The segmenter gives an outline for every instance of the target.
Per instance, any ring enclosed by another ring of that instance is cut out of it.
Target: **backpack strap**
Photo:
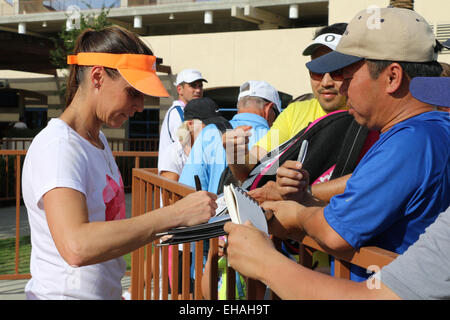
[[[363,147],[368,136],[368,129],[360,125],[354,120],[353,120],[348,129],[345,136],[343,144],[339,153],[333,173],[330,180],[339,177],[343,176],[352,172],[358,162],[361,151]]]
[[[180,105],[176,105],[174,108],[169,111],[167,122],[167,129],[169,136],[169,137],[173,144],[173,142],[175,142],[170,131],[170,126],[169,128],[170,121],[170,117],[171,111],[175,109],[178,113],[181,119],[181,122],[184,122],[184,112]]]
[[[182,106],[177,106],[179,105],[175,106],[175,108],[178,112],[182,122],[184,122],[184,112],[182,108],[180,107]]]

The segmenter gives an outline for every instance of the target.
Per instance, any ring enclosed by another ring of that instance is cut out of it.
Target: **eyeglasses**
[[[327,74],[335,81],[343,81],[344,78],[343,73],[343,69],[340,69]],[[310,71],[309,70],[310,76],[311,78],[316,81],[321,81],[323,78],[325,74],[321,73],[317,73]]]

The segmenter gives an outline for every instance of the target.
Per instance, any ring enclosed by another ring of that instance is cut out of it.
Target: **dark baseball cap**
[[[210,98],[206,97],[194,99],[188,102],[184,109],[184,120],[189,120],[198,119],[202,121],[206,125],[214,123],[222,123],[227,121],[221,114],[218,106],[215,101]]]
[[[411,80],[410,85],[410,92],[416,99],[425,103],[437,106],[450,108],[450,77],[416,77]]]

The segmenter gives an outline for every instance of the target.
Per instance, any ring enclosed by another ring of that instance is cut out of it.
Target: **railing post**
[[[236,276],[237,274],[234,269],[227,264],[226,269],[226,294],[227,300],[235,300],[236,298]]]
[[[21,163],[21,159],[20,155],[16,155],[15,169],[16,179],[16,232],[15,255],[15,273],[19,275],[19,269],[20,237],[20,194],[21,172],[20,167]]]
[[[197,241],[195,244],[195,279],[194,294],[194,298],[197,300],[202,300],[202,294],[201,283],[203,275],[203,245],[204,245],[203,241]]]
[[[210,294],[209,295],[212,301],[213,300],[218,300],[218,238],[213,238],[209,240],[210,247],[209,250],[211,250],[211,264],[209,276],[208,282],[209,281]]]
[[[138,287],[139,261],[139,250],[136,250],[131,253],[131,299],[133,300],[137,299],[138,293],[139,288]],[[139,215],[138,208],[139,203],[140,185],[139,180],[133,173],[132,182],[132,217],[136,217]]]
[[[190,295],[190,255],[191,257],[190,248],[190,243],[183,243],[182,264],[182,299],[184,300],[188,300]]]
[[[345,261],[339,260],[336,258],[335,257],[334,264],[335,262],[334,273],[336,278],[350,279],[350,263]]]

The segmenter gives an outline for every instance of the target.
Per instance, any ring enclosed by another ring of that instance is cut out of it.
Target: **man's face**
[[[367,63],[363,60],[362,60],[343,69],[343,75],[344,79],[341,88],[341,93],[347,96],[347,105],[349,108],[349,112],[355,119],[358,124],[368,127],[370,129],[380,130],[384,126],[383,113],[383,106],[379,106],[381,98],[378,93],[382,91],[380,85],[380,80],[371,78]]]
[[[184,83],[177,86],[177,91],[180,99],[186,104],[190,101],[194,99],[201,98],[203,95],[203,82],[202,80],[198,80],[191,83]]]
[[[313,93],[318,100],[323,110],[327,112],[331,112],[336,110],[340,107],[345,107],[346,97],[339,92],[340,88],[342,84],[342,79],[332,73],[331,76],[329,73],[323,74],[316,74],[310,72],[310,76],[311,86]],[[326,46],[322,46],[317,49],[314,52],[311,56],[311,60],[315,59],[323,55],[332,51],[331,49]]]

